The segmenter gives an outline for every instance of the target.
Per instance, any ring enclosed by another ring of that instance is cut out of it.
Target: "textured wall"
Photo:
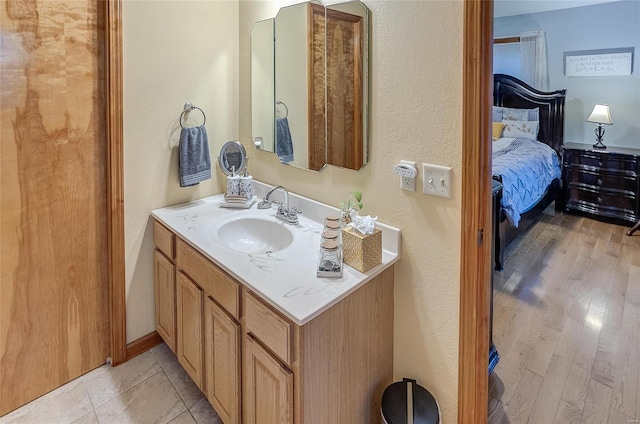
[[[444,422],[455,422],[457,418],[460,231],[461,130],[463,1],[389,1],[365,1],[372,12],[371,55],[370,162],[362,171],[358,172],[328,166],[320,173],[301,170],[279,164],[275,155],[255,150],[250,144],[251,135],[250,46],[250,31],[254,22],[274,16],[280,4],[266,1],[240,1],[240,136],[250,155],[250,170],[254,177],[271,184],[282,184],[292,191],[332,205],[347,198],[349,191],[359,190],[364,193],[364,213],[379,216],[380,221],[399,227],[403,232],[402,260],[395,267],[395,308],[394,373],[397,380],[405,376],[417,378],[418,382],[434,394],[442,409]],[[421,195],[422,183],[418,183],[418,194],[399,190],[399,178],[392,174],[392,166],[402,159],[446,165],[453,168],[453,200]]]
[[[153,269],[152,259],[153,243],[152,227],[149,217],[153,209],[204,197],[220,192],[219,180],[222,175],[213,163],[213,179],[192,188],[181,188],[178,181],[177,164],[177,150],[180,128],[178,121],[184,102],[191,102],[205,111],[211,156],[214,162],[223,143],[238,138],[238,1],[149,1],[123,0],[124,86],[125,223],[127,327],[127,343],[135,340],[155,330],[154,318]],[[191,123],[200,124],[203,118],[194,110],[189,118]]]

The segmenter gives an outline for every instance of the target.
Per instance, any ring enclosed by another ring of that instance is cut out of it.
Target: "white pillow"
[[[502,133],[502,137],[525,138],[536,140],[538,135],[539,121],[523,121],[507,120],[503,120],[503,123],[505,126]]]
[[[499,107],[498,109],[502,114],[502,120],[517,121],[539,121],[539,108],[527,109],[523,109],[503,107]],[[494,113],[498,111],[494,111]]]

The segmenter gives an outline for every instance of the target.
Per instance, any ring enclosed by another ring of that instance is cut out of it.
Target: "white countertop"
[[[321,218],[330,213],[336,214],[337,209],[291,193],[289,202],[302,210],[298,225],[285,224],[275,218],[276,209],[256,209],[257,201],[249,209],[233,209],[220,207],[225,197],[221,194],[179,205],[154,210],[151,215],[196,249],[264,299],[298,325],[303,325],[329,308],[400,259],[400,230],[380,223],[376,226],[382,230],[383,248],[382,263],[364,274],[344,264],[342,278],[317,278],[316,273],[321,233],[323,226]],[[216,237],[218,228],[226,222],[247,217],[270,220],[291,230],[293,237],[291,245],[277,252],[256,254],[240,253],[229,248]],[[260,200],[270,187],[255,181],[255,190]],[[272,198],[281,199],[277,191]]]

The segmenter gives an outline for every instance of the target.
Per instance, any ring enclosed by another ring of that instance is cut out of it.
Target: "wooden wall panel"
[[[97,0],[70,1],[2,0],[0,14],[2,33],[1,123],[0,172],[0,258],[0,415],[104,363],[109,355],[109,299],[106,197],[106,137],[104,44],[105,10]]]

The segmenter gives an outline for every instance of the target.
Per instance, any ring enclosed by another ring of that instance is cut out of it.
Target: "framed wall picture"
[[[618,48],[594,50],[584,50],[580,51],[564,52],[564,72],[566,76],[571,77],[615,76],[627,76],[632,74],[633,70],[633,63],[634,47]]]

